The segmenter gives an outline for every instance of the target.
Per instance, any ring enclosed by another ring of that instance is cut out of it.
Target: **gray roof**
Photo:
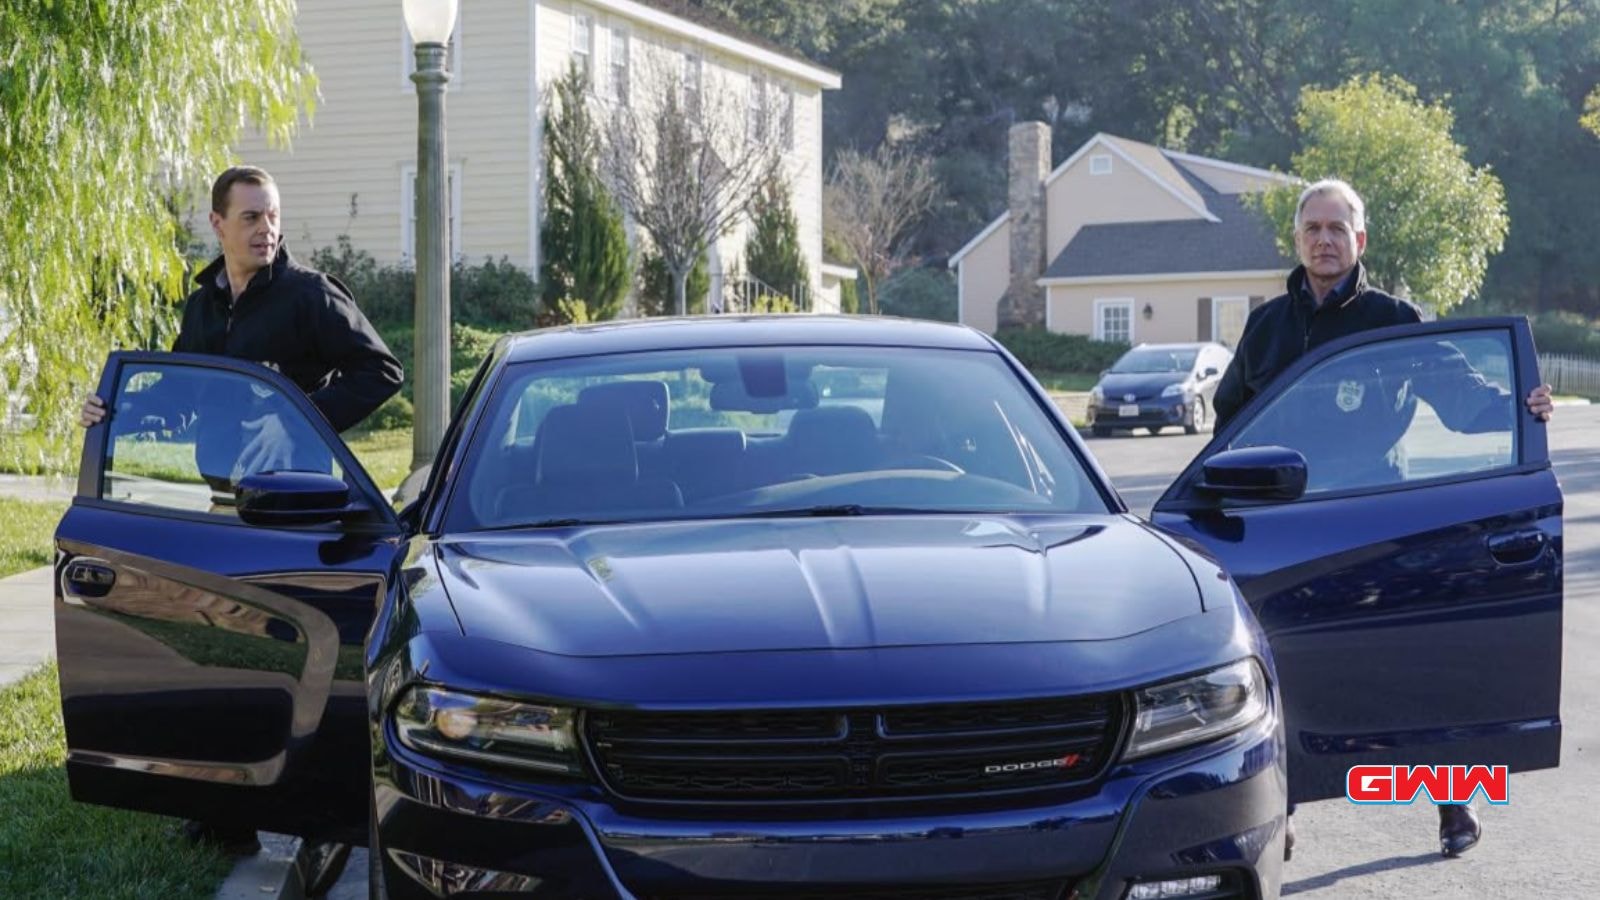
[[[1045,278],[1280,270],[1292,268],[1293,262],[1278,252],[1272,229],[1263,215],[1245,206],[1240,195],[1222,195],[1186,170],[1181,161],[1172,161],[1201,195],[1210,213],[1221,221],[1199,219],[1091,225],[1082,228],[1043,273]]]

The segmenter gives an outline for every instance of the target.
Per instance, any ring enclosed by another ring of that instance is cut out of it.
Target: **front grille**
[[[845,710],[689,712],[593,711],[584,718],[584,737],[602,778],[614,793],[627,799],[698,802],[875,800],[971,795],[1072,785],[1095,777],[1107,764],[1120,730],[1121,704],[1114,695],[1043,700]]]
[[[741,888],[723,892],[699,892],[654,894],[646,896],[646,900],[731,900],[736,897],[745,900],[1057,900],[1065,894],[1068,885],[1060,881],[1054,881],[991,885],[946,886],[834,887],[823,889],[778,890]]]

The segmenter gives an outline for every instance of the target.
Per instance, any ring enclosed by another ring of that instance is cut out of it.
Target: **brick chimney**
[[[1001,327],[1030,326],[1044,327],[1045,322],[1045,291],[1035,283],[1043,274],[1045,266],[1045,227],[1044,182],[1050,170],[1051,156],[1051,131],[1043,122],[1024,122],[1012,126],[1009,131],[1008,182],[1010,225],[1010,283],[998,306],[998,323]]]

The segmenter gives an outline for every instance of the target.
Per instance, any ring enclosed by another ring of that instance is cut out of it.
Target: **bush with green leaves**
[[[1040,371],[1096,373],[1108,368],[1131,347],[1125,342],[1091,340],[1088,336],[1054,332],[1042,328],[1002,329],[995,336],[1027,369]]]
[[[501,329],[526,329],[534,327],[538,303],[538,286],[526,270],[503,258],[497,261],[486,257],[479,265],[456,263],[451,272],[451,318],[454,323]],[[407,266],[379,264],[369,252],[355,248],[348,235],[339,235],[334,246],[316,249],[309,256],[310,265],[335,277],[347,285],[363,313],[379,328],[414,324],[415,270]]]
[[[954,322],[958,319],[958,305],[957,286],[954,275],[945,267],[908,269],[898,273],[882,286],[879,293],[880,312],[886,315]]]

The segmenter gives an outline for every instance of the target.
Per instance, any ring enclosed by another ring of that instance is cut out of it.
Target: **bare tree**
[[[686,284],[697,260],[744,217],[761,184],[781,171],[774,103],[763,82],[739,79],[733,85],[702,75],[698,65],[682,76],[658,59],[625,104],[615,105],[607,128],[603,150],[603,169],[616,199],[635,224],[647,235],[671,275],[676,314],[687,313]],[[749,95],[739,89],[739,82],[749,87]]]
[[[850,149],[839,152],[825,187],[824,201],[831,231],[844,245],[865,277],[868,312],[878,313],[877,293],[879,284],[905,263],[916,224],[935,204],[938,186],[930,159],[886,143],[869,155]]]

